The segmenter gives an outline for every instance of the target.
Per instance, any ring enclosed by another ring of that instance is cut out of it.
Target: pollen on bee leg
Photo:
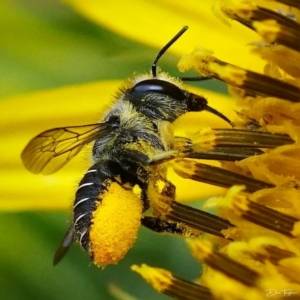
[[[130,268],[139,274],[156,290],[161,293],[168,295],[177,299],[184,299],[197,300],[201,299],[206,300],[211,300],[215,299],[212,295],[209,289],[205,287],[183,279],[173,276],[172,273],[166,270],[158,268],[154,268],[144,264],[140,266],[134,265]]]
[[[150,201],[150,205],[153,209],[159,216],[163,216],[167,215],[170,210],[170,206],[172,202],[175,197],[175,189],[174,185],[170,182],[165,180],[161,180],[161,178],[155,178],[155,180],[149,180],[148,190],[147,190],[149,197]]]
[[[104,267],[110,264],[117,264],[126,254],[133,245],[136,239],[138,230],[140,226],[142,213],[142,200],[130,190],[126,190],[116,182],[112,182],[108,185],[108,189],[102,196],[102,197],[93,213],[91,229],[89,234],[90,244],[90,255],[93,262],[100,267]]]

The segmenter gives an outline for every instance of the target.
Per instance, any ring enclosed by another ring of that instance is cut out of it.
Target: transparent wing
[[[95,124],[92,124],[80,126],[64,127],[48,130],[38,135],[30,141],[23,151],[21,155],[22,160],[26,168],[31,172],[35,174],[41,173],[45,175],[51,174],[59,170],[75,156],[79,153],[84,146],[94,140],[101,136],[104,132],[109,130],[109,126],[104,123],[99,123]]]
[[[74,228],[75,227],[71,226],[66,233],[60,245],[56,251],[53,258],[53,264],[54,266],[58,264],[61,261],[68,251],[73,243],[74,232]]]

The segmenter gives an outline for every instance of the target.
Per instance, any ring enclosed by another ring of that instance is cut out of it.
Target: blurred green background
[[[138,299],[168,299],[168,297],[156,294],[139,276],[129,270],[130,265],[144,263],[169,269],[175,274],[187,279],[193,279],[199,275],[199,264],[191,257],[183,240],[169,236],[155,234],[141,227],[137,243],[124,260],[117,265],[101,270],[90,264],[87,255],[77,247],[73,247],[65,259],[56,267],[52,267],[52,257],[67,227],[68,212],[33,212],[5,213],[0,214],[1,245],[0,250],[0,300],[31,299],[115,299],[107,292],[107,285],[112,282]],[[27,92],[73,84],[108,79],[124,79],[136,72],[143,72],[147,71],[158,50],[149,48],[125,39],[91,23],[60,2],[53,0],[1,0],[0,5],[0,98]],[[179,58],[166,54],[160,62],[161,68],[173,74],[180,74],[175,65]],[[200,86],[224,92],[226,88],[214,82],[204,82]]]

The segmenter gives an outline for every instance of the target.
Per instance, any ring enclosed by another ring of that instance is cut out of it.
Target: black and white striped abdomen
[[[76,193],[73,211],[73,218],[75,233],[75,238],[81,245],[85,250],[89,251],[89,231],[92,220],[92,214],[97,205],[97,201],[101,201],[101,194],[106,192],[108,183],[111,179],[109,175],[105,172],[102,171],[104,170],[96,164],[86,172],[84,176],[80,182],[78,187]]]

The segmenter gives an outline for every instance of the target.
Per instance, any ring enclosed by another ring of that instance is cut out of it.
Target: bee
[[[22,152],[22,159],[26,168],[33,173],[51,174],[59,170],[81,151],[85,145],[94,142],[92,151],[93,163],[81,180],[76,191],[71,224],[61,244],[54,257],[54,264],[58,263],[66,253],[74,240],[87,252],[94,263],[99,266],[115,264],[123,258],[135,241],[138,229],[141,224],[157,232],[167,232],[180,235],[194,235],[191,215],[198,212],[175,201],[176,188],[166,177],[168,162],[176,163],[176,157],[186,157],[193,152],[190,139],[173,136],[172,124],[177,118],[188,112],[209,111],[231,124],[230,120],[218,111],[209,106],[205,98],[185,90],[182,81],[195,80],[202,80],[207,78],[174,78],[158,70],[157,64],[160,58],[173,43],[177,41],[188,28],[187,26],[179,31],[159,52],[152,64],[150,74],[138,75],[127,81],[117,94],[110,108],[103,116],[99,123],[80,126],[61,127],[45,131],[31,140]],[[221,231],[232,225],[226,220],[213,216],[213,220],[219,224],[216,228],[204,229],[204,231],[221,236]],[[178,170],[179,175],[197,180],[191,174]],[[144,217],[144,213],[151,207],[152,215]],[[189,162],[181,160],[181,167]],[[201,218],[206,218],[210,214],[206,213]],[[198,232],[204,228],[194,228]],[[181,213],[183,217],[177,217]]]

